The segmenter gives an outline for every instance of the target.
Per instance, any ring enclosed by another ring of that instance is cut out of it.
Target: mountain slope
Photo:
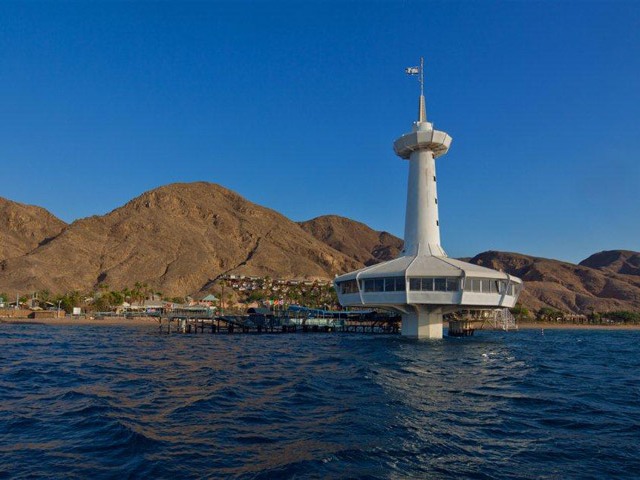
[[[603,251],[592,255],[579,264],[585,266],[607,272],[640,276],[640,253],[626,250],[613,250],[609,251]]]
[[[43,208],[14,202],[0,197],[0,262],[9,258],[23,255],[37,248],[39,244],[45,242],[59,234],[67,224]]]
[[[618,310],[640,311],[640,277],[636,277],[598,270],[587,266],[513,253],[488,251],[480,254],[469,261],[473,263],[504,271],[522,278],[525,282],[525,288],[520,298],[520,303],[533,310],[545,307],[552,307],[567,312],[587,314],[593,310],[600,312]]]
[[[0,288],[23,291],[47,289],[55,292],[73,290],[86,291],[100,283],[106,283],[112,288],[131,286],[137,281],[144,282],[166,294],[186,294],[203,289],[218,276],[225,273],[305,278],[332,278],[336,273],[358,268],[361,264],[320,242],[293,222],[274,211],[249,202],[237,194],[218,185],[199,183],[167,185],[146,193],[104,216],[95,216],[74,222],[55,238],[27,255],[7,261],[4,271],[0,271]]]
[[[337,274],[397,257],[402,247],[401,240],[385,232],[378,232],[361,223],[337,216],[323,216],[298,224],[272,210],[253,204],[235,193],[218,185],[201,183],[167,185],[145,193],[106,215],[86,218],[67,225],[42,209],[0,199],[0,290],[13,294],[46,289],[56,294],[73,290],[86,292],[103,283],[116,290],[140,281],[167,295],[182,295],[208,290],[218,277],[226,273],[268,276],[276,278],[331,278]],[[519,301],[533,311],[548,306],[567,312],[584,313],[623,310],[640,311],[640,252],[616,250],[597,253],[577,264],[507,252],[485,252],[472,258],[471,262],[512,273],[525,280],[525,289]]]
[[[333,215],[318,217],[298,224],[317,239],[348,256],[365,265],[370,265],[384,261],[390,260],[397,257],[403,246],[402,240],[386,232],[376,231],[364,224],[347,218]]]

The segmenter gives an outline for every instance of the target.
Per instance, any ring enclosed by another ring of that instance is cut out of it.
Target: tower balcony
[[[424,125],[432,125],[429,123],[419,121],[417,130],[406,134],[397,139],[394,143],[394,150],[397,155],[404,159],[409,159],[412,153],[415,151],[423,149],[432,151],[435,158],[446,154],[453,139],[445,132],[431,129],[422,129]]]

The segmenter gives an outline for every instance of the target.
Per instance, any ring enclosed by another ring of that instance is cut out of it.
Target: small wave
[[[637,372],[640,355],[640,335],[634,332],[614,335],[598,332],[581,334],[582,343],[559,331],[542,338],[535,330],[514,335],[484,332],[472,339],[417,342],[402,338],[355,335],[313,336],[207,336],[153,335],[142,329],[77,329],[17,329],[2,326],[12,332],[9,342],[22,348],[3,348],[0,388],[0,449],[2,467],[16,477],[270,478],[580,478],[587,472],[595,478],[632,477],[640,468],[637,446],[640,438]]]

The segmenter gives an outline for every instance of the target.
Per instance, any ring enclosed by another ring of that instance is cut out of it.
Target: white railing
[[[505,331],[514,330],[518,329],[517,323],[515,318],[507,307],[503,309],[494,310],[493,318],[488,322],[496,329],[500,329]]]

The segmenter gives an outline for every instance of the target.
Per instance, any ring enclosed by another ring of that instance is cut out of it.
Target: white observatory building
[[[379,307],[399,313],[402,319],[401,334],[408,337],[438,339],[443,337],[443,315],[459,311],[482,310],[514,307],[521,290],[522,282],[519,278],[491,269],[449,258],[441,246],[438,210],[437,179],[434,160],[446,154],[453,139],[446,133],[435,129],[432,123],[427,122],[423,84],[423,63],[421,59],[421,66],[407,69],[408,74],[419,74],[421,87],[418,120],[413,124],[412,131],[403,135],[394,142],[394,151],[398,156],[409,161],[409,170],[403,251],[398,258],[339,276],[333,282],[342,306]]]

